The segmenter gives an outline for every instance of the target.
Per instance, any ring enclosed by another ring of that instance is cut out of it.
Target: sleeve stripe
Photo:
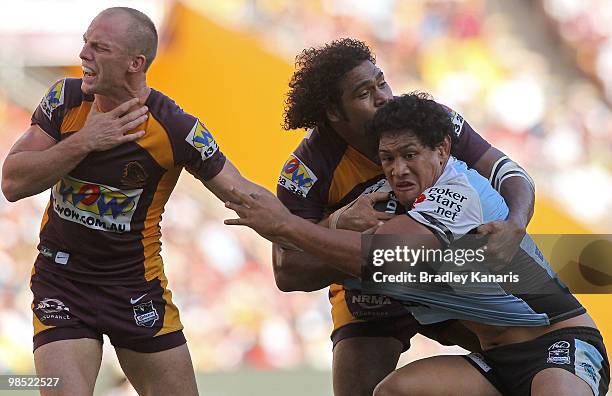
[[[494,188],[495,188],[495,181],[498,173],[503,166],[512,161],[506,156],[505,156],[501,158],[493,165],[493,171],[489,179],[489,181]]]
[[[533,182],[529,176],[524,172],[518,171],[514,171],[516,172],[511,172],[502,177],[498,184],[500,189],[502,184],[506,179],[507,179],[511,177],[521,177],[527,180],[533,188]]]
[[[454,237],[451,231],[443,224],[436,219],[429,215],[425,213],[419,212],[407,212],[406,214],[414,220],[428,228],[440,241],[443,246],[448,246],[454,241]]]
[[[454,241],[454,237],[452,232],[441,222],[436,219],[432,216],[426,213],[419,213],[424,219],[428,221],[433,225],[439,228],[444,234],[449,243],[453,243]]]
[[[56,142],[60,141],[58,139],[54,137],[44,129],[43,128],[39,123],[34,123],[31,125],[36,125],[44,134],[48,136],[53,140]]]

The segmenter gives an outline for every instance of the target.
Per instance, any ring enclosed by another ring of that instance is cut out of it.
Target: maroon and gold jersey
[[[330,128],[316,128],[311,130],[285,163],[278,180],[277,196],[292,213],[306,219],[320,220],[357,198],[360,194],[377,190],[385,178],[381,167],[349,145]],[[492,146],[471,128],[462,116],[450,109],[446,108],[454,126],[459,141],[452,146],[452,154],[471,166]],[[349,296],[345,295],[344,286],[333,284],[330,288],[330,298],[335,329],[349,323],[357,321],[354,310],[347,306]],[[355,296],[355,301],[359,302],[359,296]]]
[[[76,280],[101,284],[129,284],[153,279],[164,273],[161,256],[160,223],[165,205],[183,168],[202,180],[209,180],[218,174],[224,166],[225,160],[212,135],[196,117],[186,113],[173,101],[159,91],[152,90],[145,104],[148,108],[148,119],[134,130],[145,130],[145,135],[134,142],[122,144],[110,150],[90,153],[70,172],[52,187],[50,201],[45,211],[41,225],[39,251],[47,260],[37,260],[42,268]],[[53,85],[33,114],[32,121],[53,139],[59,142],[78,132],[83,127],[95,97],[81,92],[81,80],[66,78]]]

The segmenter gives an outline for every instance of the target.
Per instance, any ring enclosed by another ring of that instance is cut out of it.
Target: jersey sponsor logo
[[[283,187],[299,196],[305,197],[317,180],[316,175],[296,156],[292,153],[284,165],[278,180],[278,184]]]
[[[548,349],[549,350],[549,354],[547,359],[547,363],[560,364],[571,364],[570,353],[570,343],[566,341],[558,341],[550,346]]]
[[[58,299],[49,298],[45,298],[39,302],[36,308],[46,313],[55,313],[65,311],[69,311],[69,308],[65,306],[65,305],[62,301]]]
[[[56,82],[49,90],[40,103],[40,107],[44,114],[51,120],[53,111],[58,107],[64,103],[64,96],[65,78]]]
[[[159,318],[158,312],[153,305],[152,299],[150,301],[134,306],[133,307],[134,317],[135,321],[138,326],[147,327],[152,327]]]
[[[39,302],[34,309],[42,312],[42,316],[39,316],[39,320],[43,322],[48,319],[64,319],[62,320],[70,319],[69,309],[61,300],[52,298],[45,298]]]
[[[420,203],[426,200],[427,198],[427,196],[426,195],[422,193],[416,198],[412,206],[412,210],[413,209]]]
[[[378,202],[374,205],[374,209],[378,211],[385,212],[391,214],[401,214],[398,211],[399,206],[399,202],[393,193],[389,193],[389,197],[386,201]]]
[[[432,202],[438,204],[438,205],[434,212],[455,222],[456,217],[461,211],[465,201],[467,200],[467,196],[461,194],[447,187],[445,188],[433,187],[427,190],[426,201]]]
[[[53,205],[54,211],[63,219],[84,225],[88,228],[103,231],[121,233],[130,231],[130,224],[143,190],[142,189],[122,190],[112,187],[84,181],[69,177],[65,177],[52,188]]]
[[[463,117],[458,113],[452,110],[448,109],[448,113],[454,128],[454,132],[458,138],[461,134],[461,130],[465,121]]]
[[[369,194],[375,192],[379,192],[388,193],[389,195],[387,200],[379,201],[374,204],[374,209],[378,211],[393,214],[399,214],[404,213],[405,209],[399,202],[396,196],[392,190],[390,185],[387,180],[388,179],[383,178],[366,188],[362,194]]]
[[[386,296],[382,295],[377,295],[359,294],[351,296],[353,304],[358,304],[366,309],[374,309],[384,307],[382,306],[393,304],[390,298]]]
[[[387,180],[387,179],[384,178],[367,187],[362,194],[368,194],[374,192],[392,192],[391,187]]]
[[[197,150],[201,153],[202,160],[205,160],[213,156],[214,153],[218,150],[218,146],[211,133],[199,120],[197,120],[190,132],[186,137],[186,141]]]

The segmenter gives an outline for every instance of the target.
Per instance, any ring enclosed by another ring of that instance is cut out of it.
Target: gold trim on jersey
[[[382,174],[382,170],[381,166],[373,162],[365,156],[353,148],[348,146],[340,162],[334,171],[330,188],[328,194],[328,204],[333,205],[339,202],[359,184],[367,181],[377,176]]]
[[[160,243],[161,233],[160,224],[165,205],[177,181],[182,169],[181,167],[175,167],[165,172],[160,180],[146,215],[144,222],[141,241],[145,258],[144,263],[145,279],[149,281],[155,278],[161,273],[163,273],[163,263],[160,255],[161,247],[161,241]]]
[[[83,101],[79,106],[68,109],[65,114],[60,128],[60,133],[63,134],[72,132],[76,132],[83,128],[84,125],[91,108],[93,102]]]
[[[184,329],[183,328],[178,309],[172,301],[172,292],[167,287],[168,282],[163,270],[158,277],[160,284],[164,291],[162,297],[166,303],[164,310],[164,319],[162,327],[155,335],[155,337],[170,333]]]
[[[134,131],[145,129],[146,131],[145,135],[136,141],[137,144],[148,152],[160,166],[167,170],[171,169],[175,164],[172,145],[164,127],[149,113],[149,117],[145,123],[133,129]]]

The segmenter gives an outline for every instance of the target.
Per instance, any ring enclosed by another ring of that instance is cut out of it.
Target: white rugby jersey
[[[486,282],[475,282],[465,285],[455,283],[423,288],[410,283],[381,283],[368,285],[368,292],[384,294],[406,303],[417,320],[424,325],[451,319],[470,320],[490,325],[509,326],[537,326],[548,325],[587,312],[557,277],[529,235],[525,235],[521,243],[519,250],[511,262],[503,271],[517,273],[520,284],[510,286],[506,283]],[[450,157],[443,172],[434,185],[424,191],[415,201],[413,206],[406,214],[432,231],[438,237],[444,249],[461,243],[461,238],[473,231],[480,225],[497,220],[506,220],[508,213],[508,208],[500,194],[494,190],[487,180],[460,160]],[[487,268],[483,266],[483,274],[489,274]]]

